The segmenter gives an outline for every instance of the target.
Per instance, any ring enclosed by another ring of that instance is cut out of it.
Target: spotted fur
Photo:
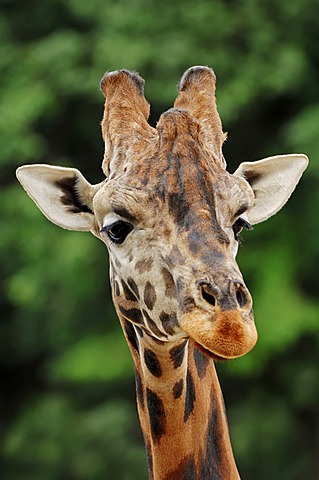
[[[162,374],[162,369],[155,352],[149,349],[145,349],[144,352],[144,360],[145,364],[149,371],[152,375],[159,378]]]
[[[149,310],[152,310],[155,304],[156,300],[156,291],[153,285],[148,281],[145,286],[144,289],[144,301],[146,305]]]
[[[165,410],[163,402],[156,393],[149,389],[147,389],[146,392],[147,404],[149,416],[150,425],[152,436],[155,442],[159,442],[161,438],[165,433],[166,427],[166,419]]]

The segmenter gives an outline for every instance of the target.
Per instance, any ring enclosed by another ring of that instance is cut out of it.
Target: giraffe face
[[[251,297],[245,285],[235,259],[238,247],[237,237],[241,229],[265,220],[278,211],[289,198],[308,163],[305,155],[284,155],[253,162],[243,162],[234,174],[227,173],[221,147],[225,138],[215,103],[215,75],[208,67],[193,67],[184,74],[178,87],[179,93],[173,108],[162,115],[155,130],[148,123],[149,106],[143,95],[143,80],[136,74],[124,70],[106,74],[102,79],[101,88],[105,96],[105,106],[102,124],[102,132],[105,143],[103,170],[107,178],[100,185],[90,185],[78,170],[38,165],[21,166],[17,172],[18,179],[31,197],[50,220],[64,228],[90,231],[107,245],[110,254],[113,297],[118,314],[123,323],[132,322],[155,338],[165,341],[189,337],[203,350],[216,358],[233,358],[245,354],[254,346],[257,336],[253,318]]]
[[[110,254],[113,297],[119,315],[137,324],[159,339],[170,340],[189,336],[204,349],[216,357],[229,358],[240,356],[252,348],[256,341],[257,336],[253,318],[251,297],[244,283],[235,258],[238,247],[238,232],[246,223],[244,215],[254,202],[253,190],[246,181],[227,172],[198,144],[198,126],[187,112],[176,109],[163,115],[158,125],[159,137],[152,156],[141,157],[138,163],[124,162],[121,168],[111,173],[110,178],[95,196],[93,204],[97,223],[96,234],[106,243]]]

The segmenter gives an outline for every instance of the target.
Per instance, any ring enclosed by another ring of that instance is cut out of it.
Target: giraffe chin
[[[213,316],[207,313],[200,312],[191,312],[183,314],[180,319],[180,326],[197,345],[198,348],[216,360],[225,360],[237,358],[246,354],[253,348],[257,341],[257,333],[252,312],[245,314],[237,310],[219,311],[215,312]]]

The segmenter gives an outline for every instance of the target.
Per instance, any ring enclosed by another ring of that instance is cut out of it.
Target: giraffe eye
[[[234,233],[235,240],[238,242],[240,241],[240,233],[241,233],[243,229],[252,230],[253,228],[253,226],[247,221],[242,218],[238,218],[235,223],[234,223],[232,228]]]
[[[128,234],[133,230],[133,226],[131,223],[120,220],[119,220],[108,226],[103,227],[100,232],[106,232],[108,236],[112,242],[118,244],[122,244],[125,240]]]

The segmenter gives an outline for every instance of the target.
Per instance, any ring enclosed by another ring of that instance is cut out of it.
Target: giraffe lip
[[[212,347],[212,351],[217,350],[219,357],[226,359],[233,359],[238,358],[248,353],[254,346],[257,340],[257,333],[254,321],[253,320],[252,315],[235,310],[237,311],[228,311],[220,312],[216,320],[216,328],[214,332],[215,341],[211,343],[209,342],[204,346]]]
[[[204,347],[196,341],[192,340],[196,347],[196,348],[209,357],[215,361],[227,361],[231,359],[226,357],[225,357],[215,354],[217,353],[212,352]]]
[[[198,344],[200,349],[213,359],[225,361],[243,356],[251,350],[257,341],[257,333],[255,325],[252,318],[248,322],[241,312],[237,310],[223,311],[216,311],[213,319],[209,313],[205,314],[200,311],[196,310],[180,316],[180,326],[191,339]]]

